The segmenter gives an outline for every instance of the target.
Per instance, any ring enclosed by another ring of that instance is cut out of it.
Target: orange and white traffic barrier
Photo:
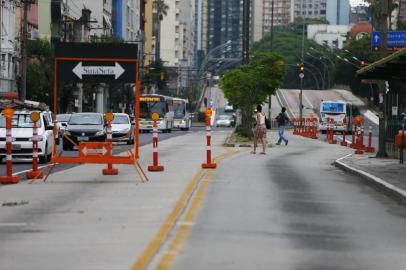
[[[1,176],[0,179],[0,184],[15,184],[19,183],[19,177],[17,176],[13,176],[12,171],[12,118],[14,114],[14,110],[12,108],[8,107],[4,109],[2,113],[6,120],[6,176]]]
[[[154,112],[152,116],[153,122],[153,164],[152,166],[148,166],[148,171],[152,171],[155,172],[160,171],[164,171],[164,166],[159,165],[158,158],[158,128],[157,121],[159,118],[159,114],[155,113]]]
[[[329,130],[328,143],[331,144],[337,144],[337,140],[334,137],[334,119],[330,118],[329,121]]]
[[[107,152],[107,156],[112,156],[113,147],[112,146],[112,131],[111,122],[113,121],[114,117],[115,116],[111,113],[106,113],[105,117],[107,122],[106,131],[106,141],[109,145],[111,147],[108,147]],[[113,168],[113,164],[112,163],[108,163],[106,168],[102,170],[102,174],[105,175],[116,175],[118,174],[118,170],[117,168]]]
[[[356,144],[355,138],[356,132],[356,127],[354,123],[353,122],[352,131],[352,138],[350,146],[350,148],[355,148]]]
[[[294,128],[293,135],[298,135],[299,133],[299,125],[298,120],[297,118],[293,118]]]
[[[215,169],[217,166],[217,164],[212,161],[211,152],[211,124],[210,120],[211,118],[212,112],[210,108],[209,107],[206,111],[206,136],[207,140],[206,155],[206,163],[204,163],[202,164],[202,168],[207,169]]]
[[[33,123],[33,138],[32,136],[33,152],[32,156],[33,158],[33,166],[31,171],[27,172],[26,176],[28,180],[29,179],[41,179],[45,176],[44,175],[43,171],[38,170],[38,143],[39,139],[38,134],[38,126],[37,124],[40,119],[40,114],[37,112],[32,112],[30,116],[31,119]]]
[[[366,147],[366,152],[370,153],[374,153],[375,152],[375,148],[372,145],[372,126],[369,126],[368,144],[367,149]]]
[[[342,140],[340,144],[342,146],[347,146],[348,144],[346,140],[346,128],[344,127],[342,134]]]
[[[361,128],[359,125],[357,128],[357,136],[355,148],[356,149],[355,154],[360,154],[358,155],[364,154],[364,150],[362,146],[362,138],[361,140],[362,134]]]

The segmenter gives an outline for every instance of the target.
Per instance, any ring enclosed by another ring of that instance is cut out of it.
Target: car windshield
[[[12,128],[32,128],[33,126],[33,122],[31,121],[30,114],[15,114],[12,119]],[[0,118],[0,128],[5,128],[6,126],[6,121],[3,115],[1,115]],[[37,124],[38,127],[41,127],[41,122],[40,120]]]
[[[69,121],[69,125],[102,125],[103,123],[102,118],[100,115],[94,114],[75,114],[73,115],[72,115]]]
[[[230,118],[230,116],[226,115],[221,115],[217,118],[220,120],[229,120]]]
[[[58,122],[68,122],[71,116],[70,114],[63,114],[61,115],[57,115],[56,118]]]
[[[127,116],[123,115],[115,115],[113,120],[112,123],[113,124],[129,124],[129,118]]]
[[[344,105],[343,103],[329,102],[325,102],[327,103],[322,103],[322,112],[327,113],[344,113]]]

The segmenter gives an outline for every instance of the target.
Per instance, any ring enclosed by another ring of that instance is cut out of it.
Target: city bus
[[[354,116],[358,116],[359,114],[358,108],[352,105],[351,103],[343,101],[322,101],[320,104],[320,124],[319,126],[322,133],[326,133],[328,127],[327,118],[333,119],[333,125],[334,131],[343,132],[343,131],[350,132],[352,128],[352,120]]]
[[[173,99],[174,109],[174,128],[177,128],[183,130],[189,130],[191,127],[191,116],[189,110],[189,105],[188,100],[179,98],[175,98]]]
[[[166,96],[154,94],[150,95],[142,95],[140,98],[140,125],[139,123],[140,132],[150,132],[153,128],[152,113],[158,113],[160,117],[157,123],[158,125],[158,130],[164,133],[170,133],[174,126],[174,109],[173,98]]]

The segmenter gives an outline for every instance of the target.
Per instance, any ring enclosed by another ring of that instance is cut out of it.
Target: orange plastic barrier
[[[375,152],[375,148],[372,145],[372,126],[369,126],[368,144],[368,146],[366,148],[366,152],[370,153],[374,153]]]
[[[356,148],[355,154],[360,154],[358,155],[364,154],[365,149],[365,145],[363,143],[363,133],[364,133],[363,129],[364,119],[361,117],[354,117],[353,122],[354,125],[357,133],[356,135],[355,150]]]
[[[38,112],[35,112],[31,113],[31,119],[33,122],[33,135],[32,139],[33,149],[33,166],[31,171],[27,172],[26,176],[28,180],[29,179],[41,179],[45,176],[44,175],[43,171],[39,171],[38,168],[38,126],[37,124],[40,118],[40,116]]]
[[[210,108],[209,107],[206,111],[206,136],[207,140],[206,157],[206,163],[204,163],[202,164],[202,168],[207,169],[215,169],[217,166],[217,164],[212,161],[211,154],[211,120],[212,112]]]
[[[155,172],[160,171],[164,171],[164,166],[160,166],[158,160],[158,132],[157,119],[155,118],[153,122],[153,164],[152,166],[148,166],[148,171],[152,171]],[[154,119],[154,116],[153,117]]]
[[[2,113],[6,120],[6,176],[1,176],[0,179],[0,183],[3,184],[15,184],[19,183],[19,177],[17,176],[13,176],[12,171],[12,118],[14,114],[14,110],[10,107],[8,107],[4,109]]]

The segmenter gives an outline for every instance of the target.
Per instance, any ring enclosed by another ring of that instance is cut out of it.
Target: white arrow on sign
[[[84,66],[83,67],[82,62],[79,62],[73,70],[72,70],[75,75],[82,79],[84,75],[87,76],[115,76],[115,79],[118,79],[125,71],[122,67],[118,62],[115,62],[115,66]]]
[[[106,155],[107,153],[107,149],[103,147],[104,148],[98,149],[87,149],[85,146],[82,150],[82,152],[85,156],[89,154],[99,154]]]
[[[379,39],[379,37],[380,36],[376,35],[374,37],[376,43],[378,43]]]

